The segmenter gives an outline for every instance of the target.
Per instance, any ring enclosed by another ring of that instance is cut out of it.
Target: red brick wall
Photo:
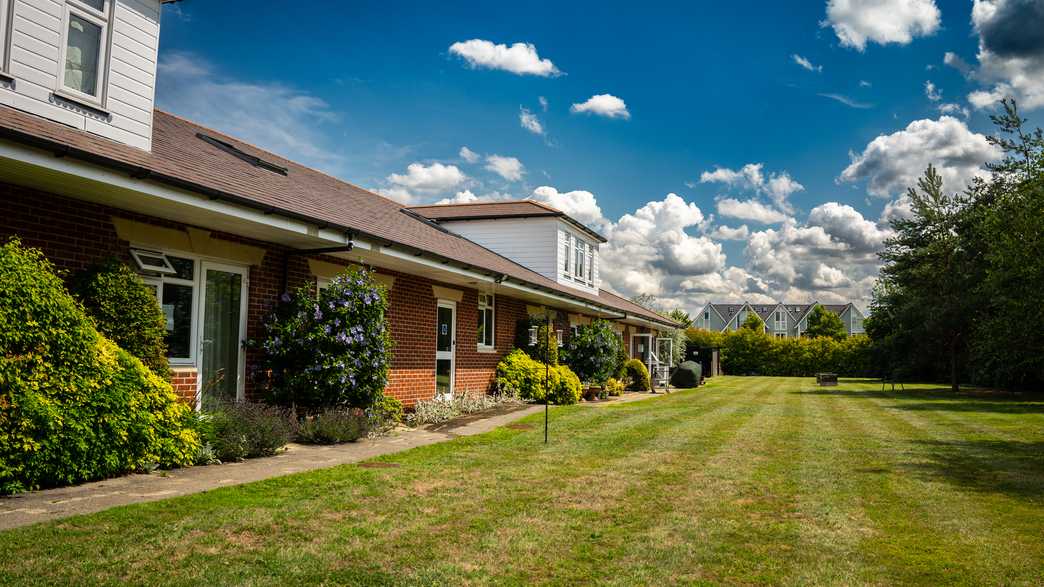
[[[181,400],[192,405],[196,404],[197,382],[197,370],[194,368],[183,368],[173,367],[172,373],[171,383],[175,393]]]

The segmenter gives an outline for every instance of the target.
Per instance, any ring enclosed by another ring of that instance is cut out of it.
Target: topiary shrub
[[[578,327],[576,334],[570,338],[565,348],[566,363],[582,381],[601,384],[614,375],[617,367],[617,358],[622,348],[622,341],[607,320],[595,320],[591,324]]]
[[[692,361],[684,361],[679,366],[671,376],[670,381],[673,386],[680,388],[698,388],[702,373],[702,368],[699,363]]]
[[[527,400],[544,401],[546,393],[549,403],[564,404],[578,403],[583,390],[579,378],[565,365],[550,367],[531,358],[524,351],[517,349],[510,353],[498,364],[496,372],[496,385],[501,390]]]
[[[620,396],[625,388],[624,383],[615,378],[609,378],[604,385],[604,389],[609,396]]]
[[[91,267],[75,276],[72,283],[72,292],[95,322],[98,331],[140,360],[158,375],[169,380],[170,372],[165,341],[166,329],[166,318],[153,292],[131,268],[116,259],[112,259]]]
[[[334,278],[316,299],[314,291],[307,287],[286,295],[266,321],[264,339],[251,344],[263,350],[264,373],[269,374],[266,383],[271,400],[275,403],[311,411],[333,407],[356,407],[365,409],[381,401],[387,382],[392,343],[387,329],[387,297],[383,286],[366,269],[354,268]]]
[[[0,492],[7,493],[100,479],[128,472],[192,464],[199,447],[199,436],[190,426],[190,408],[178,401],[169,384],[144,366],[142,362],[98,333],[80,305],[69,295],[50,264],[38,250],[22,248],[17,240],[0,247],[0,333]]]
[[[629,359],[624,363],[623,370],[624,375],[623,380],[628,381],[627,388],[634,391],[647,391],[651,390],[651,378],[647,366],[638,359]]]

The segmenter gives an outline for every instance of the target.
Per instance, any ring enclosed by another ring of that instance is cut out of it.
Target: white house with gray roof
[[[807,319],[814,307],[819,306],[839,316],[849,335],[864,333],[863,322],[865,316],[853,303],[837,304],[822,304],[816,301],[809,304],[796,304],[781,302],[770,304],[752,304],[748,302],[730,303],[718,303],[710,302],[694,317],[693,325],[698,328],[720,332],[736,330],[742,325],[751,312],[756,313],[766,325],[766,331],[778,338],[800,337],[808,328]]]

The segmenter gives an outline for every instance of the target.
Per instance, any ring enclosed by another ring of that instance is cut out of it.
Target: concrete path
[[[401,428],[384,437],[340,445],[324,446],[290,444],[287,450],[275,456],[221,465],[193,467],[149,474],[137,474],[69,487],[36,491],[0,499],[0,531],[35,523],[95,512],[117,506],[157,500],[201,492],[220,487],[242,484],[285,475],[357,462],[371,458],[445,441],[457,437],[484,433],[529,415],[543,411],[543,406],[523,405],[506,407],[459,418],[441,425],[415,429]]]

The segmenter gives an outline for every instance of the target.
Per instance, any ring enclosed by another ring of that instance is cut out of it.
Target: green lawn
[[[383,458],[402,467],[373,469],[345,466],[0,533],[0,583],[37,584],[129,583],[180,584],[408,583],[413,584],[600,583],[1044,584],[1044,402],[975,392],[959,397],[926,386],[882,394],[878,383],[844,382],[839,388],[817,388],[810,379],[716,378],[705,388],[629,404],[567,407],[552,411],[551,445],[544,446],[541,418],[529,418],[533,430],[503,430]]]

